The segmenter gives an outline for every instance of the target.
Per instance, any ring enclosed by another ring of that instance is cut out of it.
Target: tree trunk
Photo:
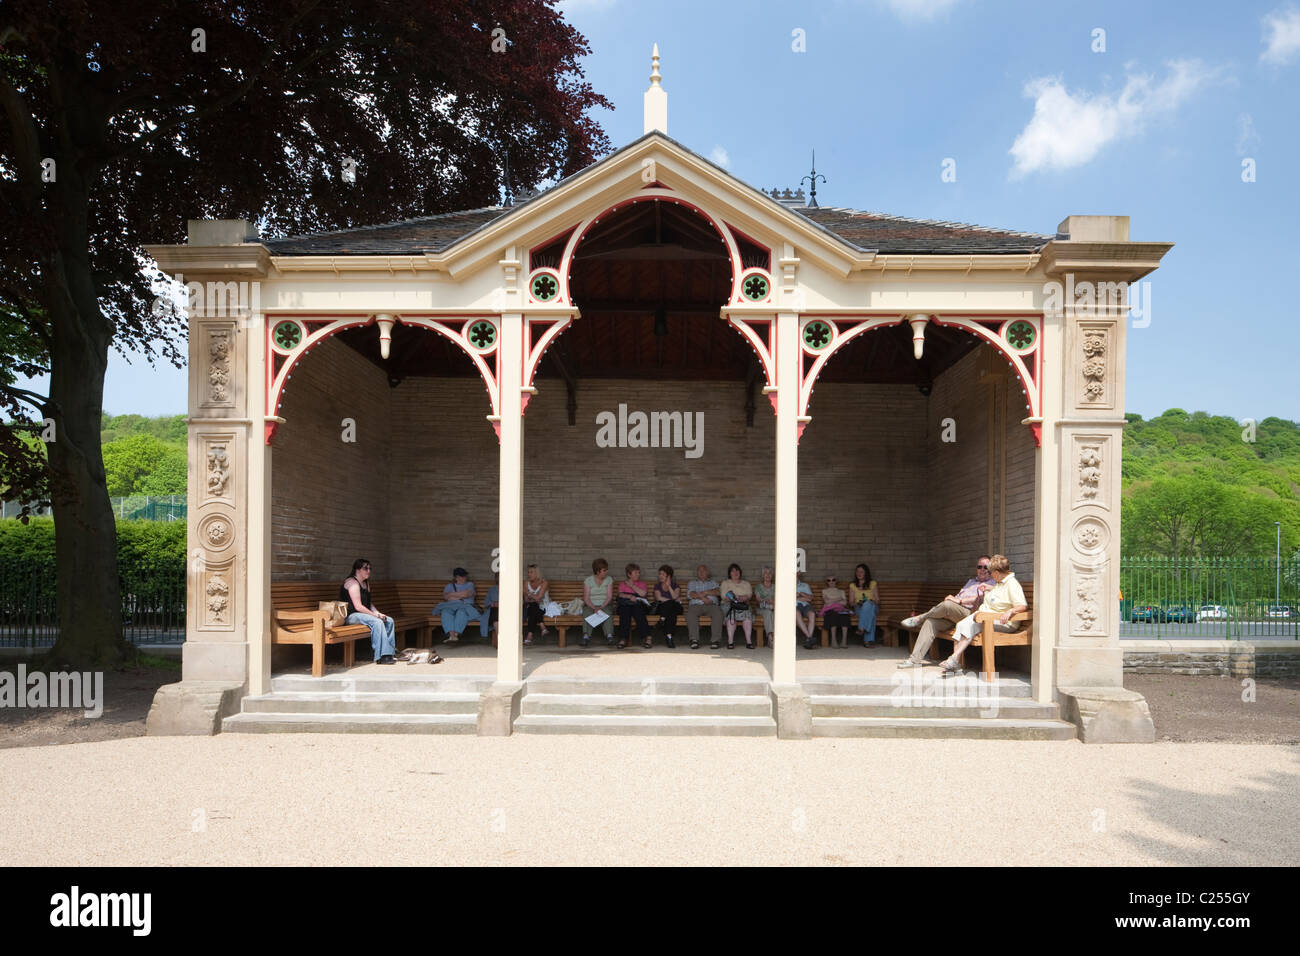
[[[123,639],[120,585],[117,566],[116,524],[107,492],[101,442],[103,387],[113,328],[100,309],[88,249],[88,231],[85,226],[90,201],[82,182],[65,183],[61,198],[67,214],[58,222],[58,250],[42,265],[52,330],[50,408],[56,429],[47,447],[52,472],[60,632],[48,659],[49,666],[85,669],[117,665],[134,657],[135,648]]]

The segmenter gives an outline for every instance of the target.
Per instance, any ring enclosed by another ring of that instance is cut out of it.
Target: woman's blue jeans
[[[391,656],[395,655],[395,623],[391,617],[383,620],[373,615],[353,612],[346,619],[346,624],[366,624],[370,629],[374,660],[379,660],[383,655]]]
[[[858,626],[864,631],[863,639],[865,643],[875,642],[875,629],[878,609],[875,602],[868,600],[861,603],[857,609]]]

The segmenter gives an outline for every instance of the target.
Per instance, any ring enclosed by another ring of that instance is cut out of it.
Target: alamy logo
[[[56,893],[51,898],[50,925],[56,927],[131,927],[135,936],[148,936],[151,930],[151,893],[82,893],[75,884],[68,893]]]
[[[25,663],[19,663],[15,673],[0,670],[0,708],[82,708],[86,718],[99,718],[103,712],[103,672],[58,672],[54,673],[34,672],[28,675]]]
[[[629,413],[626,404],[620,403],[617,413],[605,410],[596,415],[595,422],[598,427],[595,440],[598,448],[684,448],[686,459],[699,459],[703,454],[704,413],[700,412],[634,411]]]

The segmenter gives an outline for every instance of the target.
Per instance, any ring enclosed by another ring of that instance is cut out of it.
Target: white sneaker
[[[901,669],[908,668],[923,667],[925,663],[914,661],[909,658],[897,664],[897,667]]]
[[[918,629],[922,623],[921,618],[914,616],[903,619],[900,626],[907,629]]]

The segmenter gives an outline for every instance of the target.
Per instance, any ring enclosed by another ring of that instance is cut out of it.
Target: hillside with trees
[[[1281,522],[1283,555],[1300,548],[1300,424],[1277,418],[1265,418],[1253,427],[1228,417],[1173,408],[1148,421],[1130,413],[1124,439],[1123,484],[1123,551],[1125,555],[1159,555],[1168,557],[1257,555],[1272,554],[1276,545],[1276,522]]]

